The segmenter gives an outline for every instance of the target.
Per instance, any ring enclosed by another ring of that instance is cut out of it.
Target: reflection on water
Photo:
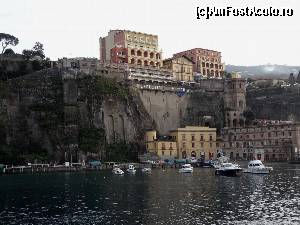
[[[64,173],[8,175],[0,176],[0,224],[149,224],[248,224],[300,224],[300,165],[274,164],[274,174],[268,175],[258,175],[244,174],[240,177],[229,177],[215,176],[213,169],[194,169],[194,174],[181,174],[176,170],[172,169],[164,171],[160,170],[152,170],[152,174],[146,175],[139,173],[135,175],[115,176],[108,171],[81,173]]]

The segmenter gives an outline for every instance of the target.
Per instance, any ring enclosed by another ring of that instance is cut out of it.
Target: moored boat
[[[136,170],[133,164],[129,164],[129,166],[127,170],[128,173],[130,173],[134,174],[136,171]]]
[[[242,172],[242,167],[241,169],[238,165],[230,163],[222,163],[216,168],[215,173],[216,175],[231,176],[237,176],[241,174]]]
[[[146,167],[142,169],[142,172],[145,173],[151,173],[151,168],[146,168]]]
[[[114,173],[112,174],[119,175],[124,175],[124,171],[120,169],[117,165],[115,165],[112,171]]]
[[[182,166],[179,170],[180,173],[192,173],[193,171],[193,166],[192,168],[191,164],[186,164],[182,165]]]
[[[247,168],[242,171],[246,173],[261,174],[269,174],[273,169],[272,167],[268,167],[264,166],[262,162],[259,160],[253,160],[248,163],[248,168]]]

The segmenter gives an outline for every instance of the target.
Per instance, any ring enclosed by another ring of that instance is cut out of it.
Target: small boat
[[[261,174],[268,174],[274,169],[271,167],[265,167],[261,161],[259,160],[253,160],[248,163],[248,168],[247,168],[242,171],[246,173]]]
[[[119,168],[118,166],[114,166],[113,171],[112,169],[113,174],[118,175],[124,175],[124,171]]]
[[[129,164],[129,166],[127,170],[128,173],[130,173],[134,174],[136,171],[136,170],[133,164]]]
[[[193,171],[193,166],[192,168],[191,164],[186,164],[182,165],[182,166],[179,170],[180,173],[192,173]]]
[[[241,174],[243,170],[243,169],[238,166],[238,165],[230,163],[222,163],[216,168],[215,173],[215,175],[232,176],[237,176]]]
[[[146,167],[142,169],[142,172],[145,173],[151,173],[151,168],[146,168]]]

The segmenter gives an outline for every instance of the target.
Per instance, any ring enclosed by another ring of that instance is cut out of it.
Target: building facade
[[[264,161],[285,161],[290,160],[293,155],[293,153],[298,151],[300,146],[300,124],[289,122],[278,122],[276,123],[271,123],[255,125],[255,126],[236,128],[223,128],[221,131],[221,138],[222,140],[219,145],[225,155],[232,159],[249,160],[259,157],[255,156],[255,152],[260,149],[264,154]]]
[[[203,127],[193,126],[185,126],[187,127],[177,129],[170,132],[170,136],[158,137],[156,135],[156,131],[150,131],[146,132],[145,137],[146,151],[157,154],[161,159],[180,159],[193,158],[212,159],[216,158],[217,154],[216,149],[216,128]]]
[[[175,141],[170,137],[161,137],[157,138],[156,131],[147,131],[145,135],[145,140],[146,148],[147,152],[152,153],[156,155],[161,159],[163,160],[168,159],[176,159],[177,157],[177,146]]]
[[[185,81],[190,82],[194,81],[193,72],[193,68],[194,62],[189,58],[183,55],[184,56],[179,56],[163,60],[163,67],[166,69],[171,70],[173,74],[173,78],[178,81]]]
[[[93,72],[96,70],[99,63],[98,59],[96,58],[87,58],[83,57],[69,58],[63,57],[65,58],[58,59],[57,63],[57,67],[62,68],[69,68],[78,69],[83,72],[88,73]]]
[[[212,159],[216,157],[216,128],[203,127],[193,126],[187,126],[183,128],[178,128],[170,132],[170,134],[177,143],[178,157],[180,159],[189,158],[191,157],[207,159]]]
[[[216,78],[223,77],[223,73],[225,69],[225,64],[221,61],[222,59],[221,52],[205,49],[199,48],[195,48],[193,49],[181,52],[174,54],[174,57],[182,56],[184,55],[191,59],[195,63],[193,67],[193,71],[202,75],[203,76],[212,77]]]
[[[158,42],[158,35],[147,34],[139,32],[130,31],[124,30],[111,30],[106,37],[100,37],[99,41],[100,47],[100,62],[105,63],[114,63],[121,64],[125,63],[128,64],[141,66],[162,67],[162,53],[159,49]]]

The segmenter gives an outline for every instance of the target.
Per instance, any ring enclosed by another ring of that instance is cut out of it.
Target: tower
[[[245,125],[245,119],[243,115],[243,113],[246,107],[246,102],[245,93],[246,95],[245,79],[241,78],[239,74],[234,73],[231,78],[227,79],[225,79],[224,88],[224,100],[225,126],[228,127],[244,127]]]

